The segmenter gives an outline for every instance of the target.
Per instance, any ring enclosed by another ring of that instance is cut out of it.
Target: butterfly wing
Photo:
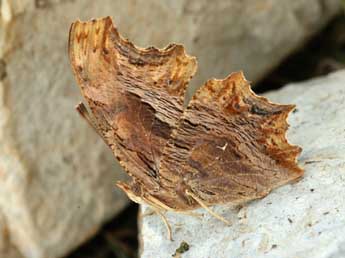
[[[288,143],[285,136],[288,125],[286,119],[293,106],[273,104],[266,99],[255,95],[241,73],[234,73],[224,80],[209,80],[195,95],[182,116],[184,96],[187,84],[196,71],[196,59],[186,55],[183,46],[173,44],[162,50],[154,48],[140,49],[121,37],[112,23],[110,17],[88,22],[76,22],[71,25],[69,44],[69,55],[75,76],[91,111],[92,116],[82,104],[78,109],[97,131],[111,148],[123,167],[134,180],[130,185],[123,183],[118,184],[133,200],[139,202],[144,199],[147,203],[177,210],[187,210],[200,206],[187,192],[191,192],[203,202],[210,205],[218,203],[237,203],[261,197],[267,194],[271,189],[300,177],[304,172],[296,165],[296,158],[301,149]]]
[[[175,185],[179,195],[186,195],[186,191],[190,191],[201,200],[208,205],[220,203],[239,203],[264,196],[274,188],[302,176],[303,170],[296,165],[296,158],[302,148],[288,144],[285,136],[288,125],[286,120],[289,113],[294,107],[293,105],[280,105],[269,102],[266,98],[255,95],[241,72],[232,74],[224,80],[210,80],[197,91],[181,118],[179,126],[173,133],[165,149],[160,169],[160,176],[164,179],[163,183],[169,187]],[[199,206],[196,202],[191,202],[190,198],[185,196],[186,204],[183,209]]]
[[[154,189],[158,187],[158,169],[162,151],[171,133],[183,111],[184,96],[187,84],[196,71],[196,60],[185,53],[184,48],[180,45],[173,44],[160,51],[153,47],[145,49],[137,48],[130,42],[122,38],[114,26],[110,17],[84,22],[78,21],[72,24],[69,37],[69,56],[74,73],[83,95],[93,115],[87,114],[85,108],[79,107],[79,111],[85,116],[94,118],[94,122],[90,122],[111,148],[123,167],[139,185]],[[137,184],[133,185],[132,189],[125,184],[119,183],[121,187],[131,195],[134,190],[134,195],[140,195]]]

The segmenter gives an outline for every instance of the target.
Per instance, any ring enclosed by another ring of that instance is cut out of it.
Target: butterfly
[[[218,204],[239,204],[266,196],[273,189],[303,176],[303,171],[297,164],[296,160],[301,151],[300,147],[289,144],[285,136],[288,127],[287,116],[296,106],[275,104],[262,97],[256,95],[251,89],[242,72],[235,72],[222,80],[212,79],[207,81],[194,95],[185,109],[184,100],[187,86],[197,69],[197,58],[187,55],[183,46],[178,44],[171,44],[162,50],[154,47],[139,48],[119,34],[110,17],[106,17],[85,22],[77,21],[71,25],[69,36],[69,54],[71,66],[88,108],[82,103],[77,106],[78,111],[103,139],[111,149],[114,155],[131,178],[131,182],[118,182],[117,184],[134,202],[148,204],[160,214],[164,211],[188,212],[202,206],[223,222],[229,222],[213,212],[209,207]]]

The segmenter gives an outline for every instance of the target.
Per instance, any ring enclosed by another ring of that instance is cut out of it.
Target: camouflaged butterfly
[[[255,95],[241,72],[233,73],[223,80],[210,79],[196,93],[185,110],[183,105],[186,88],[197,69],[196,58],[187,55],[182,45],[172,44],[161,50],[151,47],[145,49],[139,48],[120,36],[110,17],[84,22],[77,21],[71,25],[69,40],[69,55],[74,74],[91,112],[82,104],[77,105],[77,109],[109,146],[122,166],[132,179],[130,182],[120,182],[116,184],[135,202],[148,204],[159,213],[169,210],[183,212],[203,207],[223,221],[228,222],[207,207],[214,205],[227,203],[236,204],[264,197],[273,189],[303,176],[303,170],[297,166],[296,159],[302,148],[288,144],[285,136],[288,125],[286,121],[289,112],[294,109],[294,105],[280,105],[269,102],[266,98]]]

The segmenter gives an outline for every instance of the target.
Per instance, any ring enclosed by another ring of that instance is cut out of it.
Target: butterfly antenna
[[[86,107],[81,101],[76,107],[75,107],[80,116],[91,126],[102,139],[106,142],[105,137],[101,134],[98,126],[93,117],[91,116]]]
[[[193,193],[188,190],[186,190],[186,194],[193,198],[197,203],[213,216],[228,225],[231,225],[231,222],[227,220],[223,217],[213,211],[198,197]]]
[[[94,125],[93,120],[90,115],[87,109],[83,103],[81,101],[75,108],[81,117],[93,128],[94,128]]]

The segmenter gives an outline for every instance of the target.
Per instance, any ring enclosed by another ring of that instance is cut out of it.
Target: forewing
[[[88,104],[96,121],[96,128],[100,134],[111,148],[125,170],[140,183],[149,187],[156,187],[158,168],[162,150],[165,144],[182,113],[183,109],[184,96],[187,84],[196,71],[196,59],[185,54],[184,48],[180,45],[173,44],[162,50],[152,47],[145,49],[137,48],[130,42],[122,38],[114,26],[110,17],[100,19],[84,22],[78,21],[72,24],[69,37],[69,54],[72,67],[82,93]]]
[[[180,121],[179,127],[172,134],[171,139],[166,146],[161,163],[160,175],[167,186],[176,185],[180,195],[185,194],[187,190],[192,192],[207,204],[226,203],[239,203],[261,197],[267,194],[271,189],[302,176],[303,170],[296,165],[296,159],[302,148],[288,144],[285,136],[288,125],[286,121],[289,112],[295,107],[291,105],[280,105],[269,102],[266,98],[257,96],[251,91],[250,86],[243,76],[242,72],[232,74],[224,80],[210,80],[200,88],[191,101]],[[195,202],[189,206],[198,206]]]

